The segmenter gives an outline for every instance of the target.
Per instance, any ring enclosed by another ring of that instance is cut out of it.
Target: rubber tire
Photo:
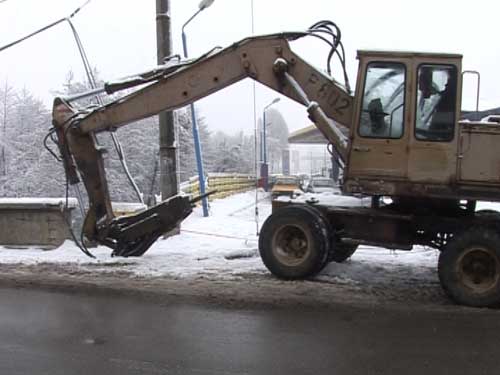
[[[338,242],[331,245],[330,253],[328,257],[328,262],[332,262],[343,263],[353,255],[359,246],[355,244],[338,243]]]
[[[259,238],[259,250],[262,261],[271,273],[279,278],[287,280],[293,280],[304,279],[315,275],[322,270],[327,263],[330,245],[329,230],[327,223],[319,211],[312,207],[308,206],[296,205],[298,206],[289,206],[279,209],[268,218],[262,226]],[[308,232],[310,240],[310,252],[308,257],[304,261],[297,265],[292,266],[282,263],[275,255],[273,251],[273,237],[278,229],[285,225],[298,226],[304,231]]]
[[[494,229],[474,227],[455,237],[449,242],[440,254],[438,264],[438,273],[441,286],[450,298],[459,304],[475,307],[492,307],[500,305],[500,267],[496,267],[497,279],[491,290],[487,293],[478,294],[473,292],[472,290],[461,282],[457,270],[458,262],[464,250],[473,246],[479,246],[491,250],[498,261],[497,265],[500,264],[500,235]]]

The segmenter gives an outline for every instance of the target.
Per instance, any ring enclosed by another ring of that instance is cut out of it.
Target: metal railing
[[[234,194],[254,189],[256,185],[256,179],[254,175],[231,173],[209,173],[206,180],[207,191],[217,191],[209,197],[210,200],[224,198]],[[200,190],[198,177],[196,176],[191,178],[187,181],[180,184],[180,190],[186,194],[189,194],[195,196],[200,195]]]

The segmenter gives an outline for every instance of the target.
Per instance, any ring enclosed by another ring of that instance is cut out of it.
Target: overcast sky
[[[329,19],[341,26],[351,80],[354,84],[357,68],[356,49],[394,49],[460,53],[464,55],[464,69],[480,70],[482,77],[481,108],[500,106],[500,75],[498,71],[500,52],[497,41],[500,6],[491,0],[479,0],[464,3],[454,0],[420,0],[415,2],[396,0],[366,0],[350,1],[322,0],[254,0],[255,34],[305,29],[318,20]],[[91,64],[97,67],[105,81],[140,72],[154,66],[156,60],[155,1],[93,0],[74,18],[74,23],[86,48]],[[68,25],[62,24],[55,28],[10,49],[0,53],[0,80],[18,88],[26,87],[50,105],[54,90],[59,89],[70,69],[80,79],[84,79],[83,68]],[[251,34],[251,0],[215,0],[214,4],[199,15],[187,28],[190,57],[198,56],[216,45],[225,46]],[[0,46],[9,42],[70,13],[85,1],[81,0],[7,0],[0,4]],[[198,102],[197,108],[206,119],[210,129],[231,132],[241,129],[248,133],[253,131],[253,110],[252,83],[245,81]],[[181,53],[180,27],[197,9],[199,0],[171,0],[174,52]],[[281,111],[291,130],[307,126],[309,122],[301,106],[284,98],[274,106]],[[318,43],[307,41],[292,45],[302,57],[321,68],[325,67],[327,49],[318,48]],[[259,85],[257,89],[257,110],[260,117],[262,108],[279,95]],[[464,87],[464,107],[473,108],[475,95],[472,77]],[[338,69],[333,75],[341,81],[341,73]]]

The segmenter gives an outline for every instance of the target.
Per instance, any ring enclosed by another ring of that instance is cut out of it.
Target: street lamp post
[[[190,108],[192,124],[192,128],[194,141],[195,153],[197,165],[200,193],[202,196],[206,194],[205,177],[203,166],[202,153],[195,108],[194,103],[190,103]],[[198,10],[186,21],[182,27],[182,40],[184,57],[188,58],[187,41],[185,27],[201,12],[213,4],[214,0],[202,0],[199,5]],[[208,210],[208,201],[205,196],[202,200],[203,216],[206,217],[209,215]]]
[[[267,159],[267,151],[266,128],[267,127],[266,120],[266,110],[270,107],[276,103],[280,101],[280,98],[276,98],[270,103],[264,107],[263,112],[263,124],[262,147],[262,157],[263,157],[261,165],[261,176],[264,190],[268,192],[268,177],[269,173]]]

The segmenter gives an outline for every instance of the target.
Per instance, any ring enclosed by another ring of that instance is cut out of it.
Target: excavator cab
[[[346,164],[344,189],[349,193],[361,193],[371,195],[413,196],[424,195],[448,196],[452,185],[457,179],[457,166],[456,159],[461,96],[461,64],[462,56],[448,54],[368,51],[358,51],[359,68],[355,99],[355,107],[351,130],[351,141]]]

